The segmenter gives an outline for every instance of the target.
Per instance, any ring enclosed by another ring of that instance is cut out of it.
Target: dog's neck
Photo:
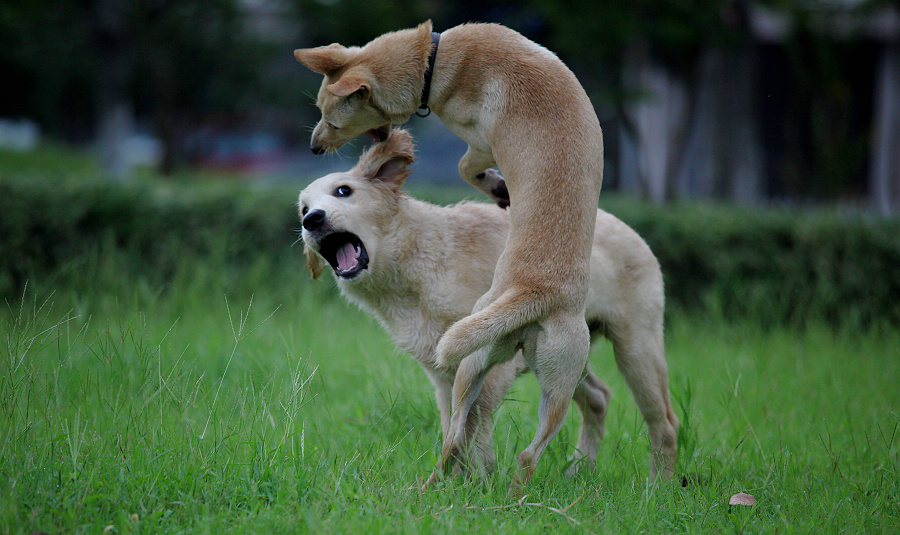
[[[431,87],[432,76],[438,47],[440,39],[440,33],[431,31],[432,42],[431,51],[429,55],[424,77],[424,82],[420,101],[420,105],[416,113],[419,117],[427,117],[431,112],[428,103]]]

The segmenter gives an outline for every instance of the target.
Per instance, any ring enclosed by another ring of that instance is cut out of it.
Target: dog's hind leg
[[[573,398],[582,415],[582,422],[578,442],[567,475],[571,476],[580,470],[591,469],[595,467],[599,446],[604,435],[604,424],[610,397],[610,388],[590,370],[588,365],[585,369],[585,375],[576,388]]]
[[[510,488],[510,495],[519,495],[528,483],[545,448],[555,438],[562,426],[574,393],[587,363],[590,346],[590,337],[583,314],[561,309],[540,321],[540,329],[530,333],[522,353],[537,377],[541,390],[538,428],[533,440],[525,450],[520,453],[518,460],[519,466]]]
[[[651,480],[659,477],[670,478],[674,472],[676,458],[678,421],[670,402],[667,369],[664,353],[662,330],[661,325],[650,333],[627,328],[625,333],[614,333],[612,337],[614,352],[618,368],[625,378],[632,392],[639,409],[648,427],[651,451]]]

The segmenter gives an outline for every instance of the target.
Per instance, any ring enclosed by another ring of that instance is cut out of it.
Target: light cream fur
[[[453,414],[441,464],[446,469],[464,445],[466,420],[491,367],[512,359],[520,349],[528,366],[536,371],[542,390],[539,426],[531,444],[520,454],[515,486],[526,485],[545,447],[557,435],[589,355],[590,333],[584,319],[592,241],[603,168],[602,132],[592,105],[573,73],[552,53],[514,31],[496,24],[465,24],[442,32],[433,70],[430,107],[452,131],[469,144],[458,166],[461,177],[494,199],[491,181],[498,176],[484,171],[498,166],[508,188],[510,229],[490,286],[468,315],[448,328],[436,346],[436,364],[451,367],[459,365],[452,393]],[[298,61],[325,76],[316,102],[323,115],[311,137],[314,152],[332,151],[366,131],[376,137],[392,124],[404,123],[418,107],[432,39],[430,21],[413,28],[382,35],[361,48],[334,45],[294,51]]]
[[[335,276],[339,289],[346,298],[377,318],[400,348],[410,353],[426,372],[434,386],[445,441],[449,438],[452,408],[452,389],[457,367],[437,365],[435,351],[439,338],[452,324],[468,314],[479,297],[490,287],[496,262],[503,252],[510,221],[509,213],[495,206],[481,203],[463,203],[443,208],[411,198],[399,191],[413,157],[412,139],[404,130],[395,130],[387,140],[368,150],[352,170],[319,178],[301,192],[299,199],[301,213],[318,219],[313,230],[304,228],[302,235],[312,275],[317,278],[326,266],[318,251],[328,236],[347,231],[358,235],[369,256],[369,267],[351,279]],[[617,364],[627,381],[649,428],[652,452],[651,474],[673,474],[678,423],[670,404],[663,341],[663,283],[658,263],[647,245],[632,229],[607,212],[598,211],[590,260],[590,282],[587,292],[586,318],[592,337],[605,336],[611,339]],[[470,473],[491,472],[495,462],[490,417],[503,400],[515,377],[529,368],[519,351],[514,358],[491,367],[475,399],[464,427],[463,451],[457,453],[457,469]],[[603,431],[610,389],[585,364],[575,371],[579,380],[572,396],[584,417],[572,469],[594,465]],[[341,185],[353,191],[349,196],[335,196]]]

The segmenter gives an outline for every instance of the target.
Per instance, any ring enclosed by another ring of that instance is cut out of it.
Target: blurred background
[[[94,152],[108,180],[128,181],[136,167],[153,167],[166,175],[186,169],[216,169],[252,180],[307,180],[352,162],[352,148],[346,157],[313,157],[308,150],[309,134],[319,115],[313,101],[321,79],[294,61],[293,49],[332,43],[360,46],[382,33],[432,19],[437,32],[467,21],[501,22],[557,53],[576,73],[590,94],[605,131],[606,161],[604,192],[620,191],[657,203],[689,198],[709,198],[747,204],[829,205],[882,214],[898,214],[900,199],[900,2],[893,0],[611,0],[441,1],[437,0],[1,0],[0,11],[0,148],[28,152],[43,143],[61,143]],[[420,161],[414,180],[456,182],[456,162],[465,148],[436,118],[414,119],[410,123],[419,140]]]

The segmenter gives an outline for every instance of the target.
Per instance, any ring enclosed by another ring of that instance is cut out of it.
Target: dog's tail
[[[483,309],[459,320],[450,327],[440,339],[436,348],[436,363],[440,366],[455,366],[467,356],[475,351],[528,324],[537,321],[546,314],[545,300],[535,293],[510,289]]]

